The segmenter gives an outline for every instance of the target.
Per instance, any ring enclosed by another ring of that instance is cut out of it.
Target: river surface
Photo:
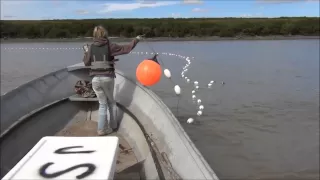
[[[319,179],[319,40],[276,40],[272,41],[252,41],[178,42],[159,42],[139,43],[134,52],[152,52],[151,47],[159,53],[168,52],[193,57],[189,70],[186,74],[192,81],[198,80],[200,89],[197,95],[202,101],[205,108],[201,117],[196,116],[196,106],[193,102],[191,96],[192,86],[183,81],[180,74],[185,61],[174,56],[159,55],[166,67],[171,69],[173,82],[182,86],[182,97],[177,107],[178,98],[174,94],[173,85],[170,81],[163,77],[160,83],[152,88],[171,109],[213,169],[221,179]],[[83,53],[81,47],[83,43],[1,43],[1,95],[18,86],[45,74],[82,61]],[[120,57],[117,68],[134,77],[136,67],[141,60],[151,56],[147,55],[128,54]],[[196,118],[197,124],[187,124],[186,120],[190,117]],[[211,89],[205,87],[211,79],[215,81]],[[224,81],[224,86],[220,83]]]

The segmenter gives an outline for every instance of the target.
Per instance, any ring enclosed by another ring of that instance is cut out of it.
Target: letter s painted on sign
[[[50,179],[58,177],[64,174],[79,168],[87,168],[87,170],[81,174],[76,176],[77,179],[82,179],[90,175],[95,171],[96,167],[94,164],[90,163],[86,163],[75,165],[67,169],[52,173],[47,173],[46,171],[49,167],[50,166],[54,164],[53,162],[48,162],[41,166],[41,167],[39,170],[39,175],[45,178],[49,178]],[[71,146],[69,147],[65,147],[57,149],[54,153],[59,154],[79,154],[79,153],[83,154],[87,154],[95,152],[94,150],[84,151],[67,151],[74,148],[83,148],[83,146]]]
[[[49,174],[46,171],[48,167],[54,164],[53,162],[49,162],[45,164],[39,169],[39,175],[45,178],[55,178],[71,171],[75,169],[81,168],[86,166],[87,170],[81,174],[76,176],[77,179],[82,179],[90,175],[95,171],[96,167],[94,164],[88,163],[87,163],[76,165],[64,170]]]

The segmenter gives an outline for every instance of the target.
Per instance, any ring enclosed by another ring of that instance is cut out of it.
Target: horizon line
[[[229,18],[238,19],[268,19],[287,18],[320,18],[320,16],[280,16],[276,17],[175,17],[168,17],[150,18],[129,18],[131,17],[125,18],[97,18],[91,19],[93,18],[83,19],[49,19],[51,18],[45,19],[29,19],[31,20],[23,19],[0,19],[0,21],[35,21],[54,20],[120,20],[131,19],[142,20],[146,19],[150,20],[155,19],[225,19]]]

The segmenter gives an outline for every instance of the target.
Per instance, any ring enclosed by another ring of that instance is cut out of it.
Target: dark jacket
[[[117,45],[119,44],[112,43],[107,39],[98,39],[94,40],[93,44],[98,46],[102,46],[107,44],[108,46],[111,58],[111,60],[113,60],[115,55],[116,56],[130,53],[134,48],[139,41],[139,40],[135,38],[135,39],[131,41],[131,43],[124,45]],[[101,75],[107,75],[105,76],[115,77],[115,72],[110,70],[90,70],[90,76]],[[90,57],[90,47],[88,51],[88,52],[85,53],[83,60],[85,66],[91,66],[92,59]]]

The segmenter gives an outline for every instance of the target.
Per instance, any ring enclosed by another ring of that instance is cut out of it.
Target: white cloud
[[[239,16],[243,18],[249,18],[253,16],[250,14],[243,14]]]
[[[76,13],[81,15],[86,14],[90,13],[88,12],[90,11],[80,9],[75,11]]]
[[[300,2],[307,1],[305,0],[257,0],[258,2],[263,3],[268,3],[272,4],[281,3],[287,3]]]
[[[240,17],[245,18],[252,18],[257,17],[255,18],[259,17],[263,17],[263,14],[261,13],[258,13],[254,14],[244,14],[240,15]]]
[[[16,16],[10,15],[4,15],[3,17],[7,19],[16,18]]]
[[[183,0],[183,3],[186,4],[201,4],[202,2],[202,0]]]
[[[156,3],[156,1],[148,0],[137,0],[137,2],[145,4],[152,4]]]
[[[181,18],[181,14],[179,13],[172,13],[171,16],[173,18]]]
[[[199,8],[194,8],[193,7],[192,12],[207,12],[207,9]]]
[[[10,0],[12,1],[6,0],[1,0],[0,3],[0,9],[1,19],[15,19],[19,17],[21,13],[22,12],[24,11],[24,7],[30,6],[35,5],[33,4],[37,1],[24,1],[14,0],[16,1]]]
[[[137,9],[142,8],[152,8],[156,7],[174,5],[180,3],[177,1],[162,1],[160,2],[156,2],[148,3],[144,2],[130,3],[108,3],[104,4],[104,6],[103,10],[99,11],[100,13],[104,13],[118,11],[128,11]]]
[[[320,3],[320,0],[306,0],[306,3],[311,3],[316,2]]]
[[[0,3],[1,1],[1,5],[7,6],[14,5],[20,5],[32,3],[32,1],[18,1],[20,0],[15,1],[1,0]]]

